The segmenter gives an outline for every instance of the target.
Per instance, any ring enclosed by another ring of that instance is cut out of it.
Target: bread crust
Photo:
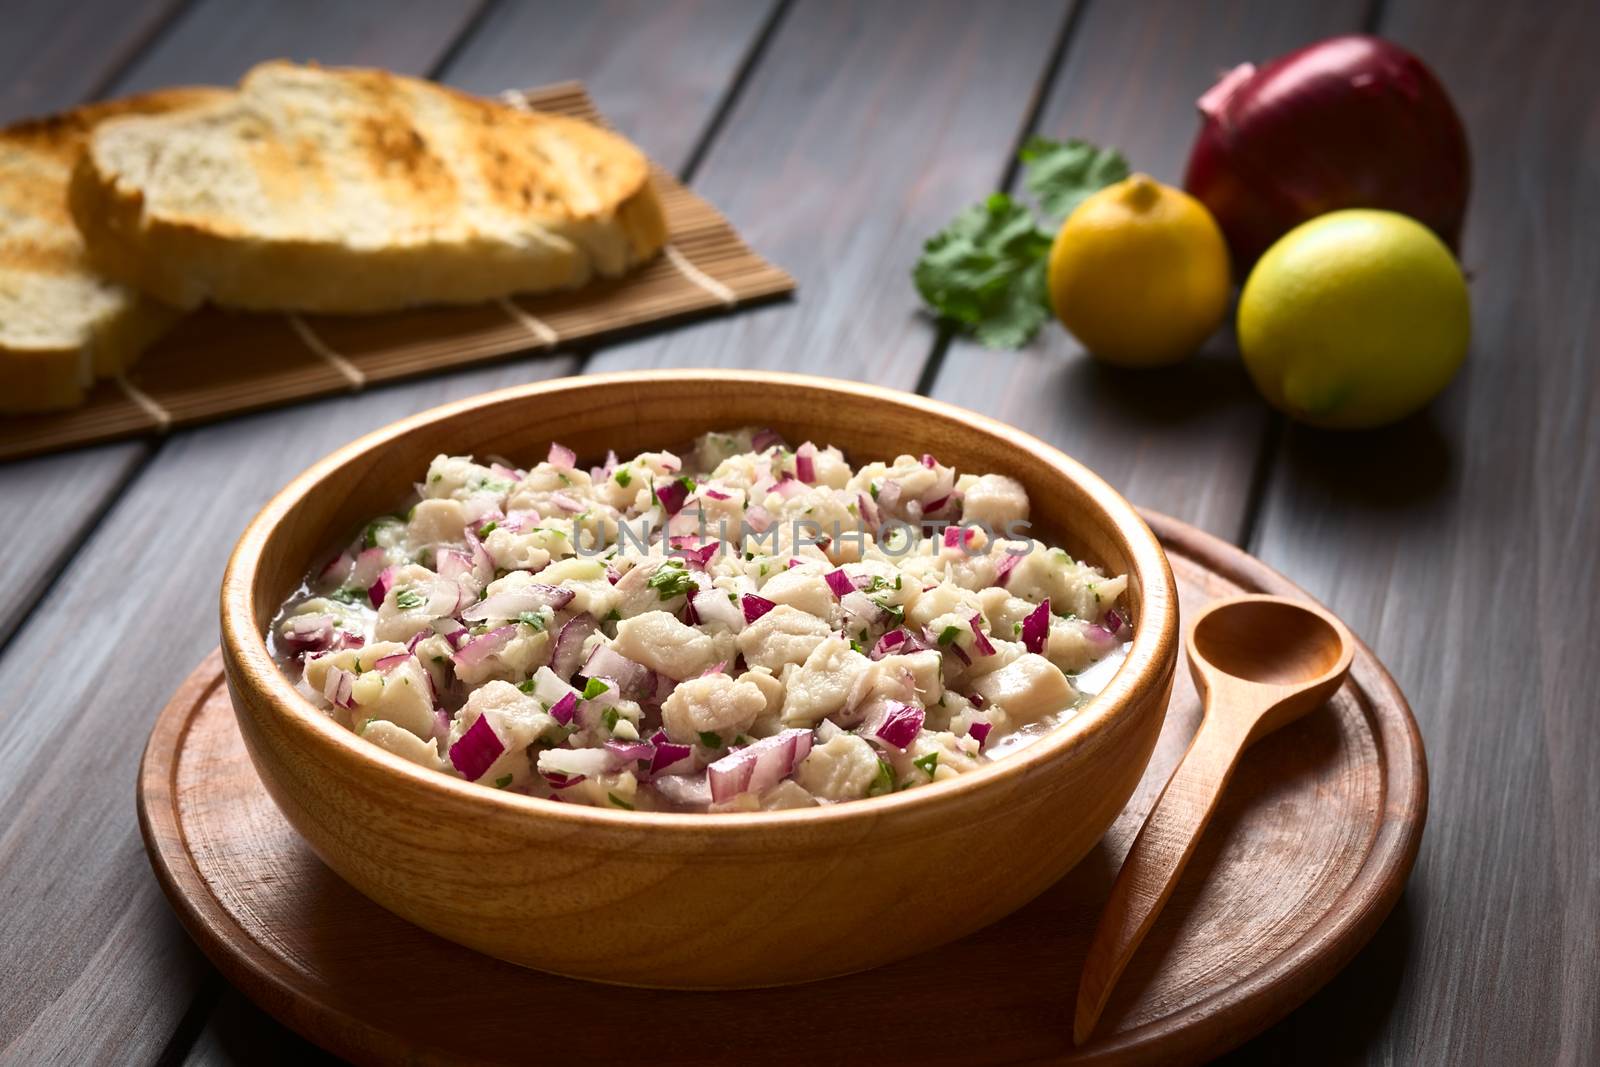
[[[69,176],[92,130],[100,122],[123,116],[161,114],[222,99],[225,90],[185,87],[89,105],[55,115],[20,122],[0,130],[0,207],[0,217],[12,220],[0,228],[0,311],[9,303],[12,316],[0,315],[0,411],[15,414],[65,409],[81,403],[93,380],[125,373],[144,350],[176,321],[178,314],[132,289],[112,286],[95,272],[69,213]],[[25,308],[48,323],[29,328],[13,320]]]
[[[274,62],[255,68],[243,81],[240,100],[218,102],[160,119],[110,123],[96,130],[71,179],[70,205],[97,269],[170,305],[189,309],[207,301],[244,310],[364,313],[424,304],[470,304],[514,294],[575,288],[598,276],[618,275],[655,255],[666,242],[666,222],[643,154],[615,134],[575,119],[530,113],[417,80],[374,70],[309,68]],[[137,136],[160,151],[161,135],[184,123],[228,124],[230,107],[250,111],[239,123],[255,131],[255,110],[270,114],[289,89],[315,88],[325,83],[346,125],[370,123],[373,133],[364,160],[330,159],[290,143],[289,126],[265,124],[265,144],[251,142],[251,177],[265,190],[319,175],[363,166],[370,195],[402,210],[414,224],[377,245],[355,241],[334,222],[311,216],[299,234],[280,222],[296,213],[286,207],[270,227],[223,212],[167,210],[159,205],[160,194],[116,167],[114,137]],[[474,148],[471,170],[432,143],[452,137]],[[500,226],[463,224],[463,182],[472,182],[472,209]],[[585,183],[576,168],[586,168],[595,182]],[[545,153],[570,155],[559,165]],[[273,166],[280,155],[297,165]]]

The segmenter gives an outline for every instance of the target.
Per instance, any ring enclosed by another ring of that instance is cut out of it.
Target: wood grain
[[[961,0],[885,0],[868,4],[828,0],[793,5],[778,26],[768,54],[754,72],[695,176],[695,188],[720,207],[755,248],[796,275],[802,296],[794,305],[762,309],[726,322],[700,324],[600,353],[589,366],[597,370],[684,366],[754,367],[836,375],[909,389],[915,386],[929,350],[929,332],[911,313],[908,272],[925,238],[944,222],[952,208],[987,193],[998,179],[1003,158],[1017,138],[1025,109],[1069,9],[1050,0],[1017,0],[987,5],[981,18]]]
[[[1270,417],[1237,361],[1230,330],[1224,329],[1194,360],[1171,370],[1144,372],[1110,368],[1090,359],[1070,336],[1051,322],[1031,347],[1019,352],[995,352],[960,338],[949,345],[931,393],[1001,417],[1048,440],[1090,465],[1136,502],[1150,503],[1226,538],[1237,539],[1243,527],[1257,457]],[[1163,181],[1178,183],[1199,121],[1193,103],[1222,70],[1248,59],[1269,58],[1322,36],[1357,28],[1365,0],[1310,4],[1247,0],[1210,3],[1166,0],[1137,4],[1093,4],[1085,13],[1040,116],[1037,132],[1054,138],[1081,137],[1122,148],[1133,166]],[[966,202],[956,198],[943,207],[946,218]],[[908,307],[914,299],[908,283],[902,293]]]
[[[514,963],[597,981],[683,989],[729,989],[806,982],[875,967],[969,933],[1014,909],[1057,880],[1097,843],[1136,785],[1160,730],[1178,658],[1176,593],[1160,546],[1131,506],[1094,475],[1042,443],[993,420],[902,392],[820,377],[718,370],[617,373],[535,384],[433,409],[359,439],[308,469],[265,506],[241,535],[222,580],[221,647],[239,727],[258,772],[287,818],[334,871],[383,907],[445,938]],[[305,701],[272,658],[262,634],[284,601],[336,542],[404,499],[440,448],[468,456],[537,457],[552,445],[552,412],[563,412],[558,438],[586,463],[687,441],[714,430],[766,422],[792,441],[828,442],[859,461],[927,449],[958,470],[1004,472],[1026,488],[1034,536],[1129,579],[1123,599],[1135,632],[1117,675],[1066,727],[977,773],[860,803],[705,817],[552,803],[430,772],[366,742]],[[771,906],[789,896],[806,902],[800,909]]]
[[[1404,922],[1382,933],[1375,962],[1359,961],[1351,985],[1389,985],[1362,1028],[1371,1046],[1398,1062],[1581,1064],[1600,1058],[1600,776],[1600,733],[1595,720],[1600,532],[1600,367],[1593,348],[1600,331],[1600,137],[1600,70],[1589,56],[1600,37],[1600,10],[1593,5],[1540,6],[1392,0],[1380,28],[1427,59],[1452,93],[1470,133],[1475,175],[1462,259],[1471,277],[1474,338],[1463,372],[1428,412],[1389,430],[1353,437],[1292,428],[1276,461],[1255,543],[1264,558],[1301,577],[1394,665],[1402,686],[1412,695],[1436,766],[1435,824],[1426,839]],[[1295,1057],[1320,1042],[1337,1004],[1272,1033],[1259,1058]],[[1398,982],[1385,972],[1397,957],[1405,961]]]
[[[1100,1040],[1076,1051],[1069,1042],[1071,989],[1110,876],[1200,719],[1194,686],[1181,677],[1156,755],[1136,795],[1091,857],[1020,912],[963,941],[863,975],[782,990],[703,994],[602,988],[507,966],[420,932],[360,897],[319,863],[266,796],[242,746],[213,655],[176,695],[152,735],[141,777],[143,826],[174,903],[228,975],[285,1019],[356,1060],[523,1060],[529,1005],[560,1005],[563,1018],[589,1017],[592,997],[608,1017],[650,1019],[652,1063],[742,1063],[802,1063],[897,1059],[909,989],[915,991],[917,1062],[956,1064],[1011,1062],[1186,1063],[1234,1045],[1303,998],[1355,951],[1397,896],[1421,832],[1426,786],[1418,738],[1402,701],[1368,651],[1359,649],[1352,680],[1333,700],[1248,753],[1193,866],[1119,992]],[[1213,597],[1264,588],[1294,596],[1293,586],[1236,550],[1159,515],[1149,518],[1168,546],[1187,611]],[[637,1054],[638,1033],[622,1026],[554,1026],[540,1029],[541,1056],[579,1062],[615,1062]],[[204,1034],[193,1062],[271,1062],[225,1032]],[[226,1000],[221,1011],[242,1017],[250,1036],[287,1055],[309,1054],[309,1048]],[[436,1020],[470,1013],[477,1025],[441,1027]]]
[[[69,108],[89,99],[105,88],[121,68],[182,7],[182,0],[93,0],[65,5],[55,0],[15,0],[5,6],[4,33],[0,35],[0,68],[6,75],[0,94],[0,124]]]

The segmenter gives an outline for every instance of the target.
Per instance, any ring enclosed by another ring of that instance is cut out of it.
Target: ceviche
[[[929,454],[851,466],[839,450],[806,442],[792,446],[771,430],[744,429],[701,436],[683,456],[660,450],[585,468],[559,443],[531,469],[440,454],[425,471],[409,507],[374,519],[285,603],[269,634],[276,658],[305,695],[338,722],[376,745],[425,767],[490,787],[568,802],[631,810],[718,812],[788,808],[862,799],[953,778],[984,766],[1061,724],[1116,671],[1134,623],[1118,600],[1128,582],[1028,536],[1028,495],[1010,476],[958,472]]]

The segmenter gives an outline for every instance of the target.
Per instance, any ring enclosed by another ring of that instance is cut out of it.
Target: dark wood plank
[[[1132,499],[1236,541],[1241,532],[1256,461],[1270,416],[1240,367],[1229,330],[1212,340],[1199,356],[1178,368],[1151,373],[1110,368],[1091,359],[1063,329],[1051,322],[1030,348],[1019,352],[992,352],[962,338],[949,345],[931,394],[996,416],[1043,437],[1089,465]],[[1135,168],[1178,184],[1198,123],[1194,102],[1219,72],[1242,60],[1267,58],[1319,37],[1357,27],[1365,0],[1308,5],[1245,0],[1200,4],[1179,0],[1140,4],[1094,4],[1088,9],[1068,47],[1066,62],[1040,115],[1039,133],[1057,138],[1080,137],[1121,148]],[[941,209],[946,217],[963,204],[952,199]],[[897,267],[903,277],[911,260]],[[906,282],[905,300],[915,299]]]
[[[0,71],[4,71],[4,85],[0,89],[0,125],[25,117],[69,108],[98,93],[116,74],[181,8],[183,0],[85,0],[67,5],[58,0],[17,0],[4,6],[4,32],[0,34]]]
[[[450,84],[485,95],[546,82],[581,80],[607,119],[669,169],[681,172],[724,94],[777,5],[776,0],[688,0],[671,4],[641,4],[631,0],[523,0],[497,6],[441,77]]]
[[[1592,349],[1600,331],[1600,139],[1599,8],[1592,4],[1546,5],[1390,0],[1380,30],[1419,52],[1450,87],[1466,121],[1474,150],[1474,194],[1462,258],[1472,274],[1474,341],[1461,378],[1422,416],[1384,432],[1345,436],[1290,429],[1271,477],[1254,548],[1337,610],[1394,670],[1415,707],[1433,766],[1430,822],[1406,911],[1304,1022],[1294,1017],[1264,1038],[1262,1060],[1280,1062],[1317,1048],[1335,1018],[1374,1036],[1362,1055],[1397,1063],[1593,1063],[1600,1054],[1600,776],[1600,734],[1596,721],[1600,508],[1600,369]]]
[[[960,0],[900,0],[860,4],[840,1],[796,3],[787,13],[694,179],[695,188],[728,214],[757,250],[797,276],[799,300],[607,350],[589,364],[597,371],[645,366],[733,366],[812,371],[912,388],[929,352],[929,330],[914,317],[907,273],[924,236],[943,222],[951,207],[992,189],[1069,8],[1061,3],[1031,0],[984,5],[981,16]]]
[[[212,621],[206,595],[161,600],[161,591],[180,596],[190,534],[232,540],[244,511],[208,511],[223,485],[260,498],[282,478],[274,469],[253,485],[238,476],[254,457],[238,452],[236,471],[212,470],[210,483],[176,477],[132,505],[113,506],[110,499],[153,446],[133,443],[0,467],[8,551],[0,568],[0,586],[46,597],[0,658],[7,712],[0,720],[0,884],[14,905],[0,911],[0,935],[9,965],[0,985],[0,1059],[41,1063],[70,1050],[91,1060],[148,1061],[160,1051],[208,970],[168,911],[146,869],[127,792],[143,731],[130,664],[159,670],[169,653],[186,660],[211,643]],[[277,54],[314,54],[331,61],[380,62],[423,71],[441,59],[473,8],[420,5],[402,21],[373,17],[365,4],[244,5],[207,2],[187,12],[170,29],[183,48],[165,38],[107,89],[112,94],[155,85],[236,78],[251,62]],[[340,431],[319,424],[302,433],[301,464],[343,439]],[[108,641],[94,657],[75,647],[85,618],[101,619]],[[8,629],[28,606],[29,596],[11,593],[0,605]],[[376,421],[418,405],[415,399],[370,408]],[[123,638],[133,632],[150,639],[133,659]],[[509,370],[499,367],[474,380],[498,383]],[[158,554],[148,568],[133,562],[143,549]],[[258,454],[295,452],[256,441]],[[211,561],[206,579],[193,587],[215,584],[218,563]],[[95,551],[109,560],[93,579]],[[313,410],[339,411],[339,400]],[[183,500],[195,514],[177,515]]]
[[[148,1059],[160,1050],[202,984],[216,982],[173,920],[145,864],[126,787],[155,710],[215,639],[214,598],[224,559],[240,529],[267,496],[313,459],[363,431],[453,397],[575,369],[573,357],[543,357],[373,391],[175,435],[116,503],[0,660],[0,690],[16,697],[17,712],[0,722],[0,891],[30,903],[0,915],[11,975],[32,975],[25,989],[0,976],[0,1058],[17,1047],[45,1057],[70,1051],[113,1058],[95,1035],[60,1025],[63,1019],[92,1011],[114,1036],[120,1020],[142,1018],[148,1032],[115,1059]],[[699,93],[696,113],[686,116],[676,74],[690,64],[720,63],[724,83],[732,78],[766,16],[745,18],[742,45],[728,7],[704,5],[697,20],[637,18],[634,29],[680,60],[653,67],[662,84],[638,87],[621,66],[595,86],[603,101],[607,84],[661,104],[657,111],[638,104],[633,121],[668,133],[657,149],[669,165],[680,165],[708,122],[720,93]],[[201,1057],[245,1049],[267,1062],[302,1053],[291,1036],[239,1005],[244,1023],[231,1016],[202,1018]],[[533,55],[519,69],[489,55],[499,71],[479,74],[476,47],[467,47],[445,73],[448,80],[500,77],[508,87],[554,80],[567,71],[544,69]],[[592,26],[585,39],[598,66],[609,47],[640,55],[642,47],[624,32],[608,40]],[[99,640],[93,653],[71,646],[86,610],[96,613]],[[72,670],[40,672],[38,662],[58,659]],[[53,887],[51,900],[28,890],[45,882]],[[287,1043],[280,1050],[260,1035],[275,1032]],[[33,938],[34,927],[50,930],[49,939]],[[115,680],[114,698],[98,678]],[[186,1037],[170,1053],[183,1056]]]

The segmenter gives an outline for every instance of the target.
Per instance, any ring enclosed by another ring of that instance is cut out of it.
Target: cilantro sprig
[[[997,193],[959,213],[953,221],[927,241],[912,273],[914,285],[929,309],[950,326],[972,335],[989,348],[1018,348],[1030,341],[1051,314],[1047,283],[1049,251],[1059,222],[1092,193],[1129,175],[1129,167],[1121,153],[1074,139],[1062,143],[1034,136],[1021,149],[1019,157],[1024,167],[1023,186],[1049,224],[1044,224],[1028,204],[1005,193]]]

